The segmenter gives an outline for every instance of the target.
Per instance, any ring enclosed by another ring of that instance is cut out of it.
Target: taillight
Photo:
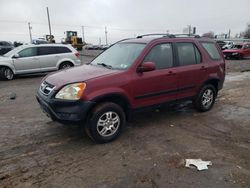
[[[75,54],[76,57],[80,58],[80,54],[81,53],[77,52]]]

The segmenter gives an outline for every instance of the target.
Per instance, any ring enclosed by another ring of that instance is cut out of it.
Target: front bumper
[[[53,120],[61,122],[75,122],[84,120],[87,115],[89,111],[95,104],[95,102],[89,101],[83,101],[79,100],[75,101],[71,100],[72,101],[66,100],[56,99],[53,97],[54,95],[53,93],[48,96],[45,96],[39,89],[36,95],[36,98],[41,107],[44,112],[48,116]]]

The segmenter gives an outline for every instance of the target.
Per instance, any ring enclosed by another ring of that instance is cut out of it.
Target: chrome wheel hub
[[[105,137],[110,136],[111,136],[116,133],[120,125],[120,119],[117,113],[115,112],[111,112],[111,111],[103,114],[99,119],[97,123],[97,130],[100,135]]]
[[[207,89],[203,94],[202,99],[202,105],[206,108],[208,109],[212,104],[213,102],[214,94],[212,90],[211,89]]]
[[[11,70],[10,69],[6,69],[4,72],[5,77],[10,80],[13,78],[13,74]]]

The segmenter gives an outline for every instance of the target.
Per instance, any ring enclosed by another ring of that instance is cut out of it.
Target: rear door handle
[[[207,67],[203,66],[201,66],[201,70],[207,70]]]

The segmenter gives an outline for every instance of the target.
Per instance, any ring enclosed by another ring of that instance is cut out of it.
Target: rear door
[[[178,42],[176,43],[175,44],[175,48],[177,57],[178,67],[176,72],[178,76],[178,99],[191,97],[196,95],[197,91],[202,83],[206,80],[207,76],[207,70],[208,66],[207,62],[205,62],[201,55],[201,54],[197,47],[195,43],[191,42]]]
[[[28,47],[30,48],[26,48],[18,52],[19,57],[17,58],[13,58],[14,65],[17,73],[30,73],[39,72],[40,70],[39,57],[38,59],[37,52],[37,47]]]
[[[250,44],[246,44],[244,47],[244,52],[245,50],[244,55],[246,57],[250,57]]]
[[[41,46],[39,47],[38,48],[38,53],[40,62],[41,70],[42,71],[48,71],[55,70],[57,69],[56,65],[60,58],[60,55],[57,54],[57,47],[55,46]]]
[[[134,77],[132,82],[133,86],[133,91],[134,101],[135,107],[140,107],[158,104],[176,99],[177,85],[177,76],[175,72],[174,61],[173,48],[171,43],[160,43],[162,44],[157,44],[150,49],[149,53],[145,57],[142,63],[145,62],[154,62],[156,66],[156,70],[148,72],[139,73],[135,72]]]

